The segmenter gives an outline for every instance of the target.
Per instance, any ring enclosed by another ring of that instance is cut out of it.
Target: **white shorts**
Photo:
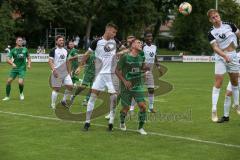
[[[234,51],[226,53],[228,57],[229,56],[231,60],[232,61],[228,63],[227,64],[223,58],[216,58],[215,65],[215,74],[219,74],[222,75],[226,73],[226,72],[231,73],[238,73],[239,71],[239,59],[238,59],[236,51]]]
[[[63,86],[64,85],[73,85],[73,83],[70,75],[68,74],[67,76],[63,77],[61,77],[55,78],[53,74],[51,74],[51,87],[54,87],[59,88]]]
[[[108,93],[117,93],[113,84],[113,77],[111,77],[115,74],[107,73],[99,73],[95,78],[94,83],[93,81],[92,89],[100,91],[105,91],[106,88],[108,91]]]
[[[145,83],[148,89],[149,88],[154,88],[154,80],[153,73],[151,71],[147,71],[145,74]]]

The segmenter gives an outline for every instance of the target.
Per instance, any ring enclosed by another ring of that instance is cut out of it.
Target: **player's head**
[[[21,36],[17,36],[19,37],[16,37],[16,46],[21,47],[22,47],[23,41],[22,37]]]
[[[64,37],[60,35],[57,35],[55,39],[56,45],[61,48],[62,47],[64,47]]]
[[[135,39],[132,41],[131,48],[133,50],[141,51],[142,49],[142,45],[143,45],[142,41],[139,40],[139,39]]]
[[[108,23],[105,28],[105,36],[106,34],[107,38],[112,39],[115,37],[118,30],[118,28],[116,24],[112,23]]]
[[[146,32],[144,35],[145,42],[148,44],[151,44],[153,40],[153,37],[151,32]]]
[[[74,48],[74,41],[72,40],[71,39],[68,43],[68,48],[70,49]]]
[[[131,35],[130,34],[127,38],[127,47],[130,47],[132,43],[133,40],[136,39],[135,36]]]
[[[220,24],[221,22],[221,18],[219,14],[218,10],[214,9],[209,9],[207,13],[207,15],[209,19],[209,20],[213,25],[216,24]]]

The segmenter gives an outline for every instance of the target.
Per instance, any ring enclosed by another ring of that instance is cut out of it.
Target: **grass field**
[[[48,84],[49,69],[47,64],[37,64],[35,63],[27,74],[25,84],[25,100],[20,102],[18,88],[16,81],[12,84],[11,100],[7,102],[0,101],[0,160],[51,160],[100,159],[112,159],[116,160],[125,159],[136,159],[140,160],[153,159],[160,160],[158,159],[171,160],[175,159],[182,160],[191,160],[206,159],[213,160],[240,159],[240,117],[232,110],[230,122],[222,124],[212,123],[210,119],[211,103],[211,92],[213,81],[213,64],[207,63],[163,63],[169,70],[161,79],[170,83],[175,87],[172,91],[164,95],[156,97],[155,107],[159,113],[167,115],[188,115],[188,118],[178,118],[180,119],[158,117],[154,120],[148,121],[145,128],[149,134],[146,136],[142,136],[136,133],[137,123],[135,119],[127,120],[127,132],[123,132],[117,129],[119,125],[119,117],[116,118],[115,129],[112,133],[106,131],[107,122],[103,116],[99,117],[92,121],[93,125],[88,133],[80,130],[83,126],[83,122],[65,121],[58,119],[53,111],[49,107],[51,90]],[[0,96],[2,99],[5,95],[5,83],[10,67],[6,64],[0,63]],[[225,89],[228,81],[226,78],[220,97],[218,108],[219,116],[223,114],[223,102]],[[72,112],[77,113],[84,108],[80,105],[82,98],[77,100],[72,109]]]

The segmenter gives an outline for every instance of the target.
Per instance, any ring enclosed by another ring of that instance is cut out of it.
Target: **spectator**
[[[38,45],[37,54],[40,54],[41,52],[41,47],[39,46]]]

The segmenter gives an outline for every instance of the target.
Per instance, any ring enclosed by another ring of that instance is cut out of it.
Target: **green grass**
[[[230,122],[223,124],[212,123],[210,119],[211,103],[211,92],[213,81],[213,73],[214,65],[209,63],[162,63],[168,68],[168,72],[161,79],[173,84],[174,88],[171,92],[155,98],[156,102],[155,107],[160,113],[175,113],[177,114],[186,113],[190,110],[192,111],[191,120],[179,120],[179,121],[159,119],[147,123],[145,127],[146,131],[155,133],[159,135],[150,134],[146,136],[142,136],[133,131],[122,132],[116,129],[111,133],[106,131],[107,122],[102,115],[91,122],[98,125],[92,126],[89,132],[85,132],[81,131],[83,123],[73,123],[69,121],[62,121],[55,119],[50,120],[33,117],[3,113],[4,112],[20,113],[30,115],[56,118],[55,114],[49,107],[51,90],[48,84],[48,79],[50,72],[47,63],[37,64],[35,63],[30,71],[27,72],[25,90],[24,88],[25,98],[24,102],[19,100],[18,86],[15,80],[12,86],[11,100],[7,102],[0,101],[0,160],[11,160],[15,159],[20,160],[51,160],[100,159],[136,159],[140,160],[153,159],[160,160],[158,159],[171,160],[173,159],[184,160],[200,159],[219,160],[231,159],[236,160],[240,158],[239,154],[240,148],[223,146],[223,145],[203,143],[183,139],[167,137],[158,134],[163,134],[175,136],[180,136],[221,143],[240,145],[240,117],[232,110]],[[2,99],[5,95],[5,82],[10,68],[9,65],[0,63],[0,96]],[[218,107],[219,115],[222,115],[223,109],[224,92],[228,81],[226,76],[221,94]],[[73,112],[83,111],[83,107],[80,105],[83,97],[77,100],[73,107]],[[136,120],[128,120],[127,125],[128,129],[136,129],[137,125]],[[119,119],[117,116],[115,126],[118,127]]]

